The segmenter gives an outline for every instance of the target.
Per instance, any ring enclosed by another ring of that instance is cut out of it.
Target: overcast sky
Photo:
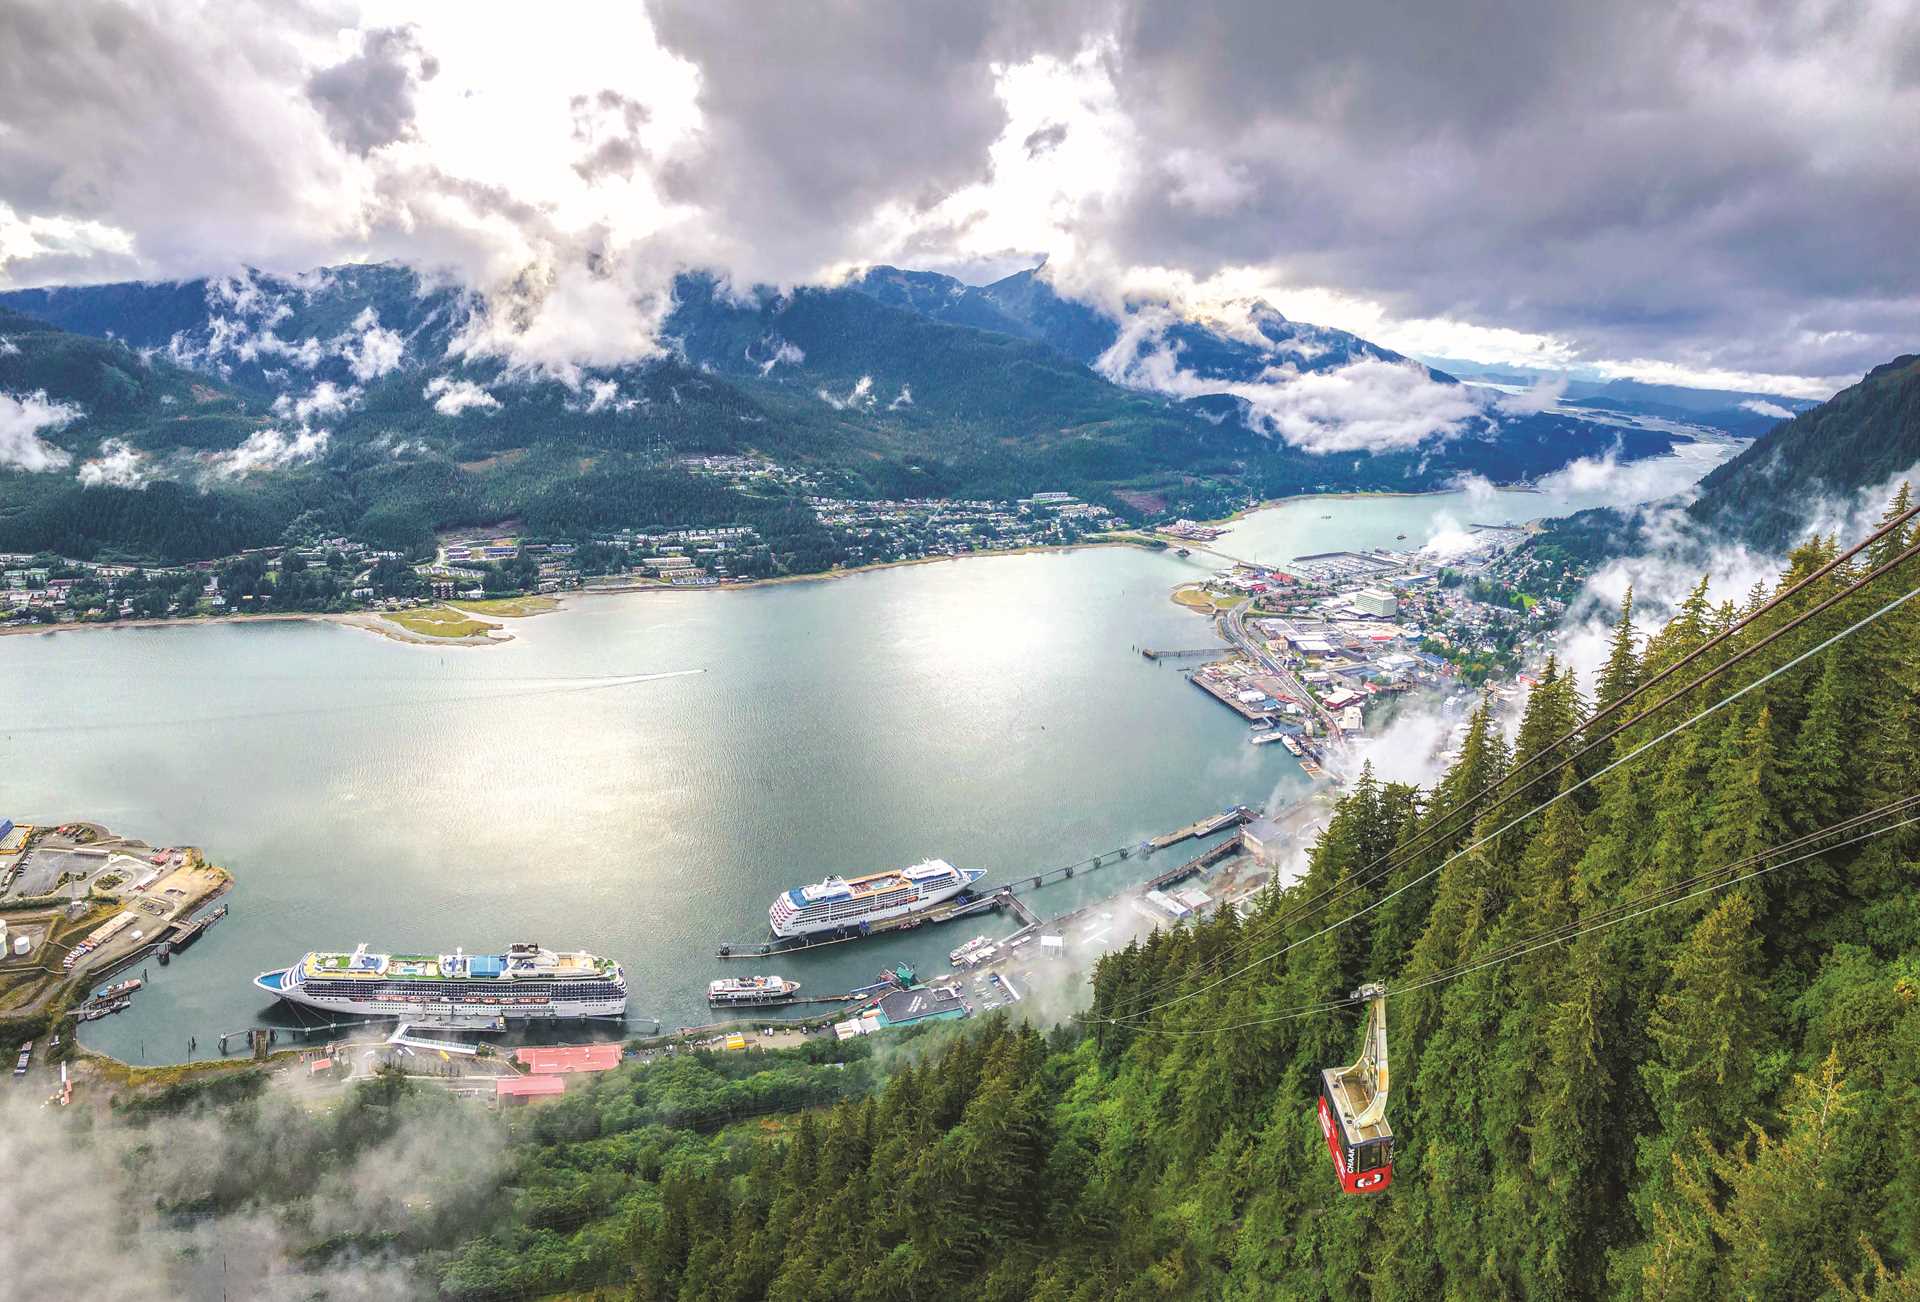
[[[190,277],[250,265],[287,273],[345,260],[394,258],[524,302],[525,346],[550,359],[597,363],[646,354],[675,268],[716,266],[742,283],[827,281],[870,261],[933,268],[981,279],[1045,259],[1061,288],[1097,300],[1155,294],[1203,314],[1258,295],[1293,318],[1344,327],[1406,352],[1820,395],[1920,342],[1920,7],[1912,0],[1607,4],[1583,0],[1153,4],[730,4],[713,0],[491,7],[340,3],[121,4],[106,0],[10,0],[0,8],[0,286]]]

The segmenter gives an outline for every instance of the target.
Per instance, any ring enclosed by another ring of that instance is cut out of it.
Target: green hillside
[[[612,1283],[641,1298],[981,1298],[1912,1297],[1920,1266],[1920,832],[1903,827],[1849,846],[1829,835],[1803,863],[1754,855],[1920,791],[1920,606],[1910,605],[1645,751],[1659,734],[1783,665],[1913,583],[1912,564],[1668,708],[1645,710],[1680,678],[1626,706],[1627,729],[1546,783],[1527,786],[1574,749],[1555,740],[1705,643],[1738,614],[1701,596],[1643,645],[1626,623],[1603,678],[1584,685],[1549,669],[1511,748],[1482,709],[1454,767],[1431,791],[1362,781],[1315,847],[1306,877],[1242,921],[1230,915],[1131,947],[1101,964],[1088,1023],[1047,1033],[992,1023],[903,1064],[878,1093],[797,1118],[758,1140],[731,1133],[679,1147],[654,1170],[625,1171],[618,1156],[646,1132],[656,1153],[675,1131],[634,1131],[627,1103],[646,1076],[615,1077],[542,1113],[516,1146],[520,1213],[457,1253],[440,1275],[448,1297],[475,1298]],[[1318,1071],[1358,1056],[1356,1010],[1327,1007],[1368,979],[1388,983],[1393,1187],[1372,1198],[1340,1194],[1314,1112]],[[1835,576],[1688,666],[1687,677],[1723,662],[1841,583]],[[1695,875],[1737,863],[1775,867],[1741,882],[1729,871],[1677,890]],[[1556,790],[1566,797],[1509,831],[1504,824]],[[1808,549],[1781,582],[1812,571],[1824,554]],[[598,1206],[575,1220],[538,1209]]]
[[[253,273],[204,281],[13,291],[0,295],[0,394],[43,395],[66,419],[42,431],[56,464],[0,465],[0,549],[167,562],[204,559],[227,548],[345,535],[394,549],[425,549],[436,530],[518,521],[558,539],[623,528],[746,522],[768,532],[774,572],[814,572],[840,557],[791,489],[731,495],[687,472],[684,457],[748,453],[778,462],[815,491],[846,497],[1012,498],[1061,489],[1130,517],[1223,514],[1256,499],[1313,491],[1434,489],[1466,473],[1511,483],[1554,471],[1579,457],[1660,455],[1674,444],[1666,433],[1598,426],[1559,414],[1468,416],[1459,429],[1389,453],[1312,453],[1249,428],[1239,399],[1217,394],[1184,402],[1113,384],[1064,350],[1115,324],[1025,275],[986,288],[953,321],[928,314],[923,277],[892,298],[858,288],[738,293],[698,274],[680,277],[660,359],[556,377],[452,348],[477,301],[398,266],[347,266],[290,279]],[[1191,358],[1224,376],[1266,364],[1260,351],[1182,324],[1168,336]],[[1351,355],[1379,355],[1369,344],[1341,335]],[[1272,315],[1275,339],[1306,330]]]
[[[94,338],[54,328],[37,319],[0,308],[0,338],[8,342],[0,351],[0,392],[19,394],[38,393],[79,409],[79,419],[45,434],[46,440],[72,453],[90,452],[101,436],[119,436],[150,451],[231,446],[265,423],[264,412],[250,412],[248,403],[217,378],[204,376],[155,358],[143,357],[120,340]]]
[[[1879,367],[1825,403],[1778,424],[1741,453],[1706,475],[1675,531],[1672,503],[1656,503],[1637,510],[1593,509],[1551,521],[1528,547],[1557,572],[1580,574],[1605,561],[1645,550],[1648,524],[1657,519],[1664,548],[1699,550],[1734,541],[1776,553],[1792,545],[1813,524],[1849,507],[1859,495],[1910,473],[1920,462],[1920,357],[1904,356]]]
[[[128,1196],[217,1217],[271,1213],[313,1271],[396,1252],[443,1299],[511,1298],[1139,1300],[1225,1298],[1910,1299],[1920,1275],[1920,750],[1920,602],[1886,608],[1920,577],[1916,562],[1850,594],[1856,576],[1915,539],[1911,522],[1861,560],[1765,612],[1696,595],[1665,628],[1642,631],[1623,613],[1610,659],[1594,682],[1545,669],[1512,742],[1483,706],[1449,771],[1427,790],[1360,780],[1315,843],[1303,878],[1235,914],[1153,935],[1101,961],[1084,1018],[1047,1030],[990,1019],[769,1054],[678,1053],[577,1083],[561,1099],[479,1121],[466,1104],[388,1076],[358,1088],[341,1109],[308,1111],[270,1097],[200,1108],[232,1159],[149,1189],[130,1165]],[[1340,1193],[1315,1109],[1320,1071],[1358,1057],[1361,1011],[1347,995],[1366,981],[1387,985],[1392,1184],[1373,1196]],[[482,1156],[505,1144],[501,1175],[396,1206],[376,1238],[333,1233],[312,1192],[332,1163],[380,1161],[379,1144],[423,1125]],[[1777,591],[1810,575],[1832,555],[1817,544],[1797,552]]]
[[[1688,510],[1694,520],[1718,533],[1776,549],[1789,543],[1806,523],[1810,507],[1824,497],[1844,496],[1920,465],[1920,355],[1907,355],[1879,367],[1823,405],[1779,425],[1736,458],[1718,467],[1702,481],[1700,496]]]

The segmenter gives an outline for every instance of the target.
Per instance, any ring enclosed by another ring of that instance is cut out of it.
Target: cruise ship
[[[338,1013],[417,1020],[491,1018],[538,1020],[624,1018],[628,989],[620,963],[584,952],[556,952],[532,943],[513,943],[505,954],[402,955],[369,953],[364,942],[351,953],[310,952],[289,968],[259,974],[255,986],[290,1003]]]
[[[800,983],[775,976],[757,976],[723,979],[710,982],[707,996],[710,1003],[717,1006],[778,1004],[790,1001],[800,989]]]
[[[986,874],[982,869],[961,870],[936,858],[902,870],[893,870],[850,879],[836,877],[780,893],[769,909],[769,920],[775,937],[788,938],[851,929],[895,919],[930,908],[961,893]]]

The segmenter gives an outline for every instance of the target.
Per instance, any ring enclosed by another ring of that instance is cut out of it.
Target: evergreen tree
[[[1674,959],[1670,989],[1661,995],[1647,1025],[1657,1053],[1642,1071],[1670,1145],[1698,1132],[1720,1144],[1736,1135],[1760,1088],[1755,1066],[1769,1047],[1770,1012],[1765,997],[1762,948],[1754,904],[1745,893],[1730,894],[1696,926]]]
[[[1633,591],[1630,584],[1623,597],[1606,661],[1600,673],[1596,688],[1594,705],[1598,711],[1612,706],[1636,689],[1640,681],[1640,670],[1636,631],[1632,621],[1633,605]],[[1618,719],[1608,719],[1602,726],[1617,725]]]

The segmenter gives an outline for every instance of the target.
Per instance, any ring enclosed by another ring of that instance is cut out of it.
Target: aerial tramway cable
[[[1419,832],[1409,842],[1389,850],[1342,883],[1335,884],[1260,925],[1261,936],[1250,934],[1228,948],[1227,953],[1249,948],[1288,923],[1313,911],[1325,900],[1342,898],[1374,882],[1461,828],[1447,824],[1465,815],[1467,824],[1508,803],[1652,715],[1883,576],[1920,553],[1920,540],[1832,595],[1645,710],[1586,743],[1551,768],[1521,783],[1486,808],[1477,803],[1503,786],[1512,786],[1518,773],[1548,757],[1565,742],[1591,729],[1594,722],[1627,706],[1683,666],[1746,629],[1761,618],[1920,513],[1918,505],[1893,520],[1681,658],[1530,757],[1515,770],[1490,783]],[[1140,993],[1147,998],[1179,982],[1172,981]],[[1551,800],[1529,812],[1540,812]]]
[[[1478,807],[1477,801],[1514,781],[1514,773],[1508,773],[1465,800],[1404,845],[1394,847],[1344,882],[1328,886],[1316,897],[1295,906],[1263,927],[1268,933],[1312,911],[1322,900],[1345,898],[1434,846],[1443,830],[1449,835],[1460,828],[1444,828],[1448,822],[1465,814],[1471,823],[1506,805],[1632,727],[1715,678],[1799,626],[1837,605],[1920,553],[1920,541],[1897,556],[1699,676],[1640,713],[1592,739],[1548,769],[1518,785],[1488,806]],[[1769,603],[1689,654],[1674,667],[1745,628],[1762,615],[1774,603]],[[1549,757],[1566,737],[1577,736],[1592,720],[1543,748],[1519,768]],[[1621,698],[1601,714],[1621,707],[1665,677],[1669,669]],[[1555,802],[1551,799],[1531,809],[1529,817]],[[1257,941],[1248,939],[1234,946],[1239,949]]]
[[[1612,906],[1593,915],[1513,941],[1493,951],[1387,990],[1387,998],[1441,984],[1552,945],[1560,944],[1756,878],[1864,842],[1920,822],[1920,792],[1798,838]],[[1366,1001],[1353,995],[1280,1010],[1267,1016],[1232,1023],[1185,1029],[1118,1023],[1130,1030],[1175,1037],[1208,1035],[1294,1020],[1354,1006]],[[1893,814],[1904,814],[1897,821],[1862,831],[1837,842],[1812,846],[1814,842]],[[1794,849],[1804,851],[1777,862],[1766,862]]]
[[[1920,540],[1793,619],[1628,720],[1595,737],[1545,771],[1514,787],[1490,806],[1478,808],[1477,801],[1514,782],[1515,774],[1553,754],[1562,743],[1590,729],[1595,721],[1622,708],[1686,664],[1749,627],[1772,610],[1920,514],[1918,505],[1884,524],[1854,546],[1771,599],[1561,737],[1541,748],[1540,752],[1464,800],[1403,845],[1394,847],[1354,874],[1347,882],[1334,884],[1259,926],[1260,935],[1251,934],[1229,947],[1226,953],[1248,949],[1289,922],[1314,911],[1325,900],[1342,898],[1372,883],[1460,829],[1446,824],[1464,815],[1469,824],[1496,810],[1670,704],[1850,596],[1857,593],[1920,553]],[[1140,993],[1149,998],[1178,981]],[[1551,800],[1529,811],[1539,813]]]
[[[1193,990],[1149,1006],[1125,1012],[1119,1016],[1091,1020],[1125,1025],[1121,1018],[1137,1018],[1182,1003],[1362,917],[1421,882],[1428,880],[1454,861],[1507,833],[1520,823],[1545,810],[1701,720],[1717,712],[1816,655],[1822,653],[1855,632],[1875,622],[1920,595],[1920,588],[1914,588],[1830,637],[1649,740],[1490,832],[1457,850],[1430,869],[1314,933],[1286,945]],[[1832,602],[1864,586],[1909,556],[1920,553],[1920,542],[1894,560],[1879,568],[1851,588],[1801,616],[1795,624],[1830,606]],[[1368,878],[1352,882],[1333,899],[1343,898],[1397,865],[1389,863],[1386,868]],[[1392,852],[1375,863],[1384,863],[1393,858]],[[1735,662],[1729,660],[1721,669]],[[1276,925],[1291,918],[1281,918]]]

